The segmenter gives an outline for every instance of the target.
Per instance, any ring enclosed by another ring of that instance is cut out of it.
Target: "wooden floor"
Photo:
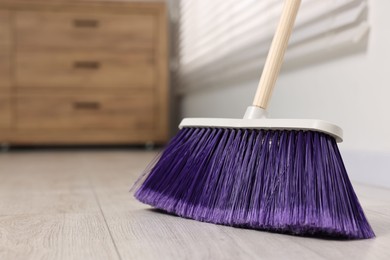
[[[155,211],[133,199],[128,190],[139,174],[155,155],[153,152],[139,151],[44,151],[36,152],[26,152],[0,153],[0,259],[8,260],[19,259],[102,259],[106,260],[113,259],[390,259],[390,190],[354,185],[367,215],[377,235],[376,239],[357,241],[337,241],[306,238],[214,225],[181,218]]]

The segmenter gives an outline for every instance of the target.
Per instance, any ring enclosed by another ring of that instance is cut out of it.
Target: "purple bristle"
[[[375,236],[367,220],[351,185],[335,140],[327,134],[310,131],[264,130],[207,128],[183,128],[169,144],[136,192],[135,197],[142,202],[180,216],[202,221],[226,225],[307,236],[330,237],[344,239],[357,239],[370,238]]]

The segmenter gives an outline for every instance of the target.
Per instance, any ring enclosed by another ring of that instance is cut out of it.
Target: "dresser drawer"
[[[11,98],[8,96],[4,96],[0,94],[0,129],[9,128],[11,127],[11,116],[12,118],[11,111]]]
[[[16,82],[19,87],[45,87],[49,88],[64,87],[91,88],[105,87],[116,88],[151,88],[155,85],[156,81],[154,58],[150,53],[146,52],[109,53],[97,52],[61,52],[57,53],[43,52],[27,52],[19,52],[16,57]]]
[[[143,14],[124,14],[66,13],[57,11],[51,12],[25,11],[20,11],[16,13],[16,25],[17,49],[41,49],[46,51],[53,49],[87,49],[126,50],[137,49],[150,50],[154,49],[156,22],[153,15]]]
[[[2,93],[5,88],[9,88],[11,84],[10,79],[11,71],[10,56],[9,47],[0,45],[0,94]]]
[[[16,124],[19,129],[42,130],[56,129],[81,130],[89,130],[93,129],[98,130],[127,130],[140,131],[153,129],[154,124],[153,119],[154,114],[153,103],[153,99],[151,94],[123,95],[117,95],[113,94],[107,95],[69,95],[65,96],[53,94],[45,94],[44,96],[38,95],[18,95],[16,108],[17,120]]]
[[[10,19],[9,12],[0,10],[0,95],[4,90],[4,88],[10,88],[10,75],[11,71],[10,66],[11,68],[10,59],[11,38],[10,25]]]
[[[5,45],[10,45],[11,41],[10,20],[10,15],[8,11],[6,11],[0,10],[0,46]]]

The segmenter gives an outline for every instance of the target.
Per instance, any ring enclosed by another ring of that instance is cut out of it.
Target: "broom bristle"
[[[135,197],[140,201],[176,215],[206,222],[277,232],[308,236],[333,237],[343,239],[357,239],[370,238],[375,236],[364,214],[348,177],[336,143],[333,137],[323,133],[312,131],[262,130],[207,128],[183,128],[169,144],[136,192]]]

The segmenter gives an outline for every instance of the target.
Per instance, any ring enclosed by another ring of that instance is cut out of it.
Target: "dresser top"
[[[75,5],[108,5],[106,6],[113,5],[128,5],[137,7],[154,6],[158,6],[165,5],[166,0],[0,0],[0,7],[12,7],[35,6],[33,5],[42,6],[52,6]]]
[[[45,4],[62,3],[60,4],[81,3],[85,4],[88,3],[139,3],[164,3],[167,1],[165,0],[45,0],[0,0],[0,3],[19,3],[17,4],[24,3],[30,3]]]

